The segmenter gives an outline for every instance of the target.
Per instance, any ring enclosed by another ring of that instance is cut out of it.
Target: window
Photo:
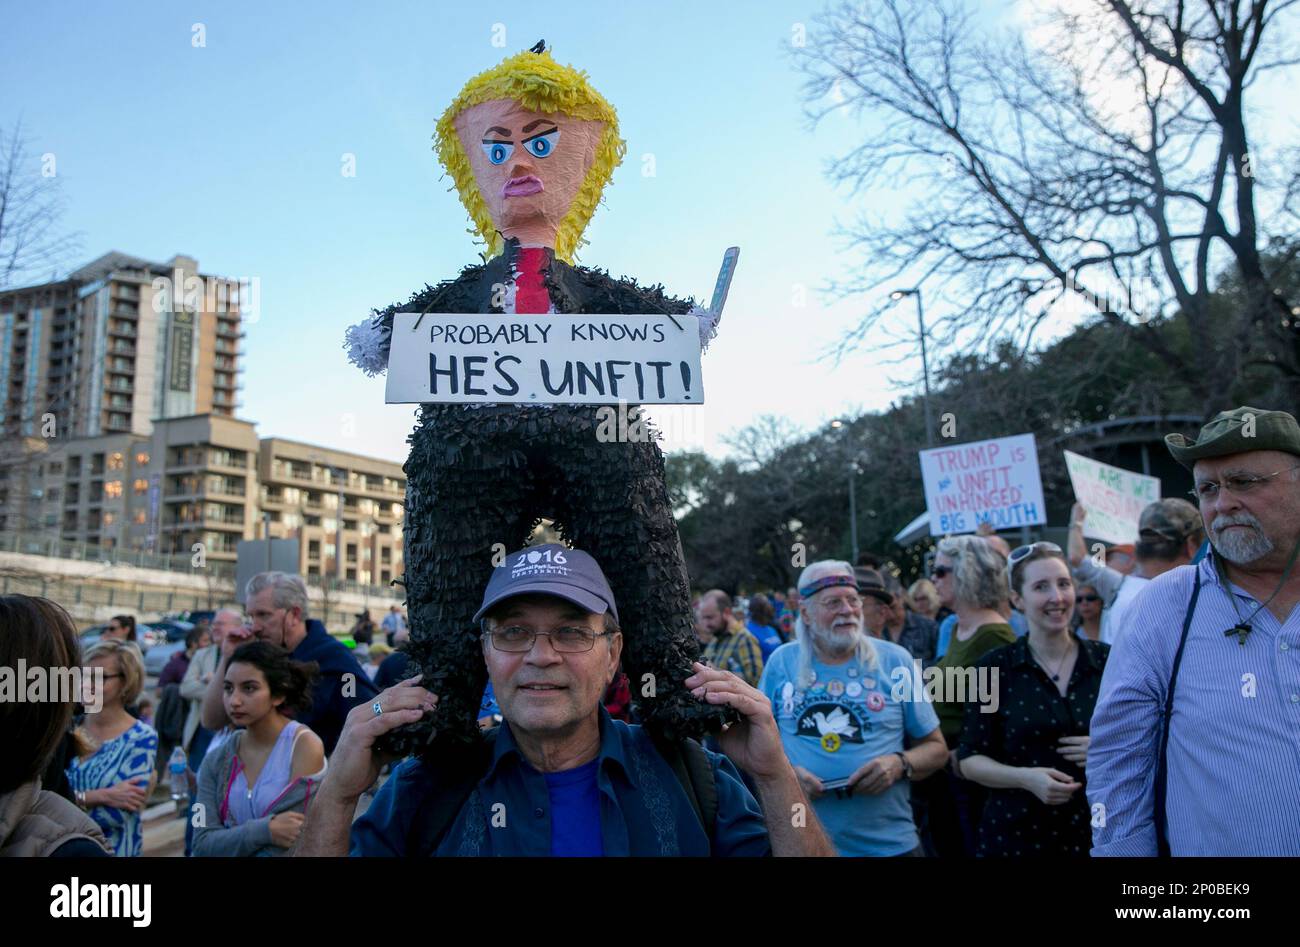
[[[133,483],[133,490],[136,495],[144,495],[148,490],[149,485],[148,480],[141,478],[137,478]]]
[[[103,490],[104,496],[111,498],[120,498],[123,494],[123,486],[121,480],[113,480],[105,483]]]
[[[310,540],[308,554],[309,558],[319,558],[320,552],[320,544],[319,540]]]
[[[145,525],[147,521],[147,514],[145,510],[139,510],[134,513],[133,518],[134,523],[138,525]]]
[[[105,512],[102,521],[105,527],[113,525],[115,520],[115,514],[111,512]]]
[[[135,462],[137,466],[147,466],[150,461],[150,456],[147,452],[137,452],[135,456]]]
[[[109,456],[107,465],[109,470],[121,470],[125,468],[123,452],[114,452]]]

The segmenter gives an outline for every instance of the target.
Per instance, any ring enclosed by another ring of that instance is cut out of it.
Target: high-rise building
[[[233,416],[238,404],[241,321],[250,304],[255,307],[256,284],[201,274],[196,260],[179,255],[164,263],[155,263],[112,251],[58,281],[36,286],[0,291],[0,437],[92,437],[118,433],[151,434],[153,419],[209,414]]]

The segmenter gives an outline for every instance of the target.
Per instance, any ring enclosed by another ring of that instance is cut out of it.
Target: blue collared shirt
[[[1282,623],[1266,608],[1254,616],[1244,645],[1223,633],[1256,610],[1260,603],[1237,586],[1225,587],[1214,569],[1212,554],[1198,564],[1179,567],[1149,582],[1129,608],[1106,670],[1091,727],[1087,791],[1093,820],[1093,856],[1155,856],[1154,779],[1157,768],[1162,714],[1178,641],[1198,568],[1203,582],[1176,683],[1168,749],[1167,832],[1172,855],[1231,856],[1300,856],[1300,620],[1300,606]]]
[[[757,803],[743,783],[736,768],[726,757],[709,752],[718,795],[716,830],[711,844],[682,786],[643,728],[614,720],[602,707],[600,711],[601,743],[596,761],[600,830],[606,856],[757,856],[770,855],[769,836]],[[545,776],[526,762],[505,722],[498,731],[489,768],[438,845],[435,856],[548,856],[552,849],[551,799]],[[423,802],[421,762],[410,758],[400,764],[378,792],[367,812],[352,825],[351,856],[403,856],[413,816]]]

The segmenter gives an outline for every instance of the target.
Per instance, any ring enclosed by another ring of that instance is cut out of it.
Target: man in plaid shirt
[[[733,616],[731,598],[725,591],[715,589],[703,594],[697,608],[697,630],[703,647],[701,659],[711,667],[734,672],[752,686],[757,686],[763,667],[762,650],[757,638]]]

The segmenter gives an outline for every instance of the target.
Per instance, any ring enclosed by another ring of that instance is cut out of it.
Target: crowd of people
[[[158,718],[171,718],[166,739],[137,714],[146,679],[134,621],[121,615],[83,652],[72,619],[54,602],[18,595],[0,598],[0,657],[7,666],[86,668],[80,699],[0,703],[0,729],[17,737],[0,765],[0,853],[35,855],[141,855],[141,815],[159,778],[159,757],[173,741],[190,772],[187,854],[818,855],[1061,858],[1107,855],[1300,854],[1300,819],[1294,765],[1300,637],[1300,427],[1289,413],[1240,409],[1215,418],[1194,442],[1170,435],[1170,451],[1194,474],[1196,503],[1165,497],[1142,510],[1136,543],[1090,554],[1084,543],[1087,509],[1074,506],[1066,548],[1040,541],[1014,548],[989,530],[939,540],[927,575],[904,586],[892,564],[878,556],[812,562],[789,589],[737,596],[712,588],[693,603],[701,660],[682,672],[691,698],[730,707],[733,722],[700,744],[639,727],[633,690],[621,669],[622,623],[600,563],[573,549],[564,577],[528,566],[494,570],[476,617],[490,682],[481,709],[482,749],[440,769],[422,755],[390,761],[375,749],[387,731],[437,713],[438,695],[424,689],[404,647],[409,630],[396,608],[377,626],[362,613],[347,646],[309,616],[306,586],[298,576],[264,572],[248,582],[245,610],[222,609],[164,669]],[[162,712],[176,693],[184,706]]]

